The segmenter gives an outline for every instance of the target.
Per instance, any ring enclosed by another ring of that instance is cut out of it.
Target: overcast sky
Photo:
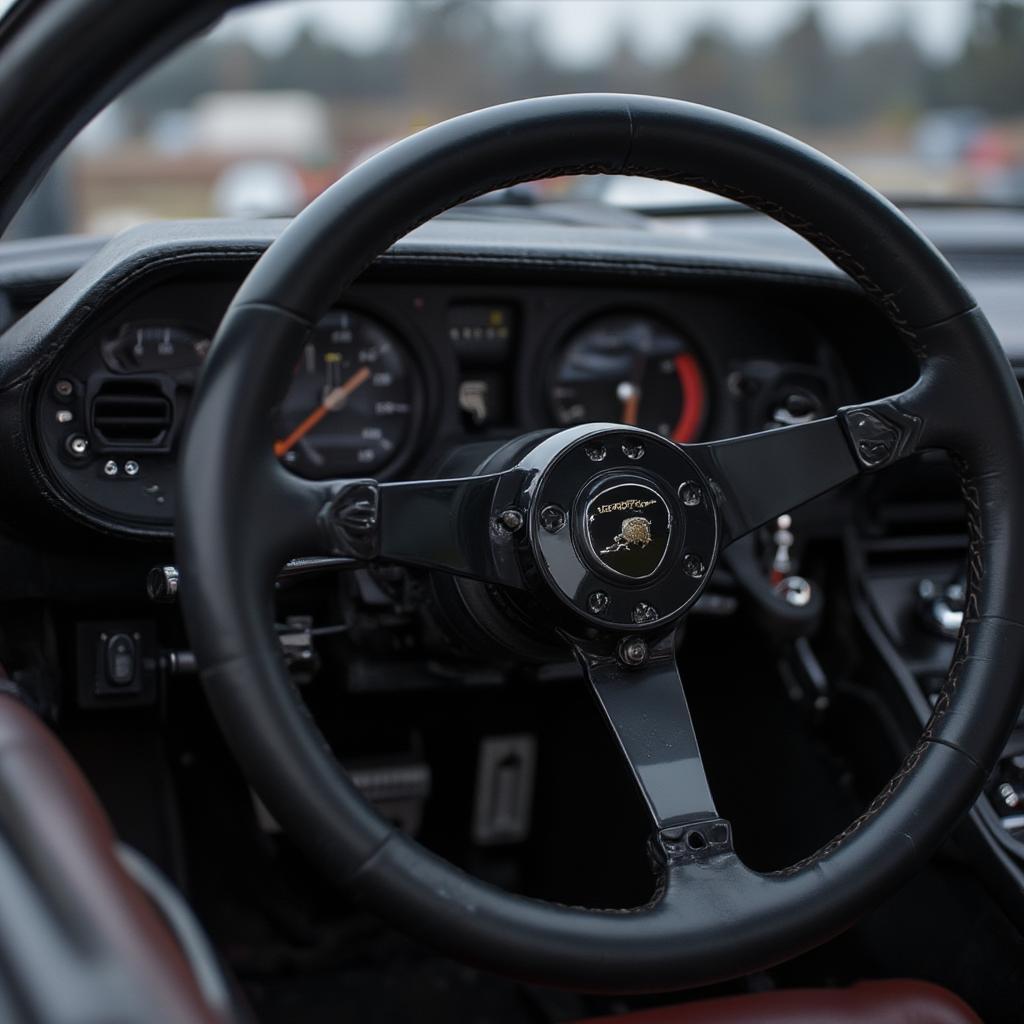
[[[694,30],[712,20],[742,39],[762,39],[782,31],[807,5],[807,0],[478,0],[491,3],[500,19],[511,23],[531,18],[539,24],[541,41],[554,58],[565,64],[584,65],[602,61],[622,25],[627,27],[640,53],[650,60],[666,59],[677,53]],[[401,0],[295,0],[271,3],[234,13],[219,32],[241,32],[268,50],[284,45],[303,24],[313,23],[322,32],[345,43],[350,48],[369,51],[379,48],[392,32],[404,6]],[[903,19],[920,42],[936,56],[951,56],[958,48],[970,15],[970,0],[822,0],[816,3],[828,31],[843,45],[854,46],[866,38],[890,29],[896,20]]]

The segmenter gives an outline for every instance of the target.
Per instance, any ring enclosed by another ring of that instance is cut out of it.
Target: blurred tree
[[[778,96],[783,118],[811,128],[826,127],[844,119],[847,107],[842,78],[842,62],[824,31],[818,8],[808,5],[789,31],[785,32],[771,51],[769,67],[781,86]]]
[[[698,30],[692,37],[688,48],[667,78],[668,92],[674,97],[720,107],[742,113],[750,113],[751,84],[746,73],[748,63],[740,47],[723,29],[716,25],[709,25]]]
[[[122,95],[121,102],[128,113],[129,120],[138,127],[158,113],[170,109],[185,108],[191,105],[197,97],[216,88],[223,44],[206,38],[186,47],[139,80]]]
[[[1024,4],[1019,0],[974,0],[970,31],[959,59],[932,78],[932,98],[938,105],[974,105],[995,115],[1024,112]]]
[[[868,40],[838,63],[841,96],[840,121],[857,124],[870,120],[880,120],[893,127],[904,127],[918,116],[926,104],[929,65],[912,36],[906,19],[900,19],[891,32]]]

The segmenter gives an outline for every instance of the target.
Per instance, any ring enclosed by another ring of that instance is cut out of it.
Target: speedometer
[[[411,439],[417,392],[417,376],[409,353],[396,333],[373,316],[349,310],[330,312],[309,335],[295,368],[291,385],[279,409],[274,450],[283,463],[305,477],[320,478],[379,474],[399,459]]]
[[[703,370],[687,339],[669,323],[650,314],[615,312],[588,321],[566,340],[556,361],[549,387],[550,408],[558,424],[565,427],[588,422],[619,422],[649,429],[677,442],[690,442],[699,436],[707,412],[707,392]]]

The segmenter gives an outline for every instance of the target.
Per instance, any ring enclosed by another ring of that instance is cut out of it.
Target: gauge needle
[[[616,391],[618,399],[622,403],[621,422],[627,425],[636,426],[638,422],[639,408],[642,392],[642,386],[647,360],[647,351],[641,350],[636,354],[633,365],[633,379],[619,382]]]
[[[327,393],[320,405],[315,409],[285,438],[274,442],[274,453],[278,458],[290,450],[329,413],[339,408],[351,393],[367,380],[370,375],[369,367],[363,366],[344,382]]]
[[[635,426],[637,424],[640,396],[640,390],[633,382],[625,381],[617,386],[616,393],[619,400],[622,404],[621,417],[622,423]]]

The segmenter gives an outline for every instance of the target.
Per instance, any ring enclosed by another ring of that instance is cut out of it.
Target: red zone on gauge
[[[673,440],[679,443],[686,443],[696,440],[704,420],[705,402],[705,393],[704,376],[693,354],[683,354],[675,357],[674,363],[679,381],[682,398],[682,409],[671,436]]]
[[[560,427],[590,422],[619,422],[649,429],[682,444],[699,439],[708,410],[705,376],[700,363],[686,338],[665,319],[644,313],[608,313],[586,322],[568,337],[561,348],[550,379],[549,396],[552,412]]]

